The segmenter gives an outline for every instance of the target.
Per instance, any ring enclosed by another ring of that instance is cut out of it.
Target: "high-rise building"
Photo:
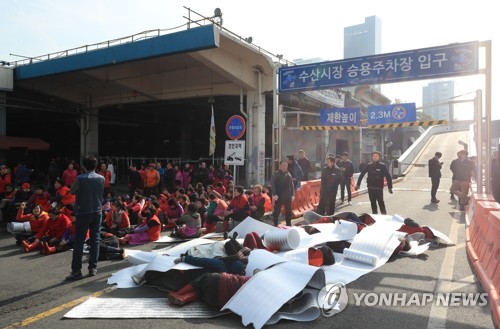
[[[453,113],[452,106],[448,103],[454,95],[454,81],[438,81],[436,82],[432,82],[427,85],[423,87],[423,97],[422,101],[423,107],[423,113],[428,115],[434,120],[446,120],[448,121],[453,120]]]
[[[379,18],[375,16],[365,17],[365,22],[361,24],[350,26],[344,28],[344,58],[350,58],[380,54],[381,52],[381,22]]]

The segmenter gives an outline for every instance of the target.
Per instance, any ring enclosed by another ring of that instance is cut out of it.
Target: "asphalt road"
[[[348,285],[349,304],[344,311],[330,318],[321,317],[312,323],[302,323],[283,321],[274,326],[284,328],[302,328],[313,325],[317,328],[451,328],[493,328],[489,305],[472,307],[459,306],[437,307],[430,303],[423,306],[356,306],[354,294],[369,293],[422,293],[448,292],[469,293],[484,292],[480,284],[474,277],[465,250],[465,216],[449,198],[448,189],[451,183],[449,165],[458,150],[457,140],[466,140],[466,132],[435,136],[421,154],[418,163],[426,163],[436,151],[442,151],[444,163],[443,176],[438,194],[439,204],[430,204],[430,180],[427,176],[427,168],[413,168],[409,174],[396,184],[392,196],[385,191],[385,196],[388,212],[411,218],[421,224],[430,226],[448,235],[456,242],[456,246],[431,249],[417,258],[399,257]],[[77,320],[62,319],[63,315],[78,303],[79,299],[97,293],[100,298],[115,297],[166,297],[166,293],[150,288],[144,287],[133,289],[107,290],[106,280],[111,274],[130,265],[125,261],[110,261],[100,262],[98,276],[75,282],[65,282],[64,277],[70,272],[71,252],[48,256],[41,256],[35,253],[26,254],[15,245],[12,236],[6,233],[3,225],[0,232],[0,327],[53,328],[105,328],[109,329],[138,328],[213,328],[218,327],[242,328],[241,319],[238,315],[229,315],[207,320],[189,319],[184,320],[172,319]],[[353,199],[353,206],[342,206],[337,210],[361,213],[370,211],[368,196],[365,194]],[[162,247],[151,244],[134,248],[144,250]]]

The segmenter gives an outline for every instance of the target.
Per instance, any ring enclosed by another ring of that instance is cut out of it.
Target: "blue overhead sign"
[[[320,110],[320,125],[325,126],[360,126],[360,108],[325,108]]]
[[[284,67],[279,69],[279,92],[338,88],[350,86],[389,83],[426,79],[431,79],[455,76],[478,74],[478,42],[470,42],[436,47],[362,57],[303,65]]]
[[[395,104],[384,106],[374,106],[368,107],[367,113],[368,119],[368,125],[383,124],[395,123],[414,122],[416,121],[416,108],[415,103],[406,103],[402,104]]]

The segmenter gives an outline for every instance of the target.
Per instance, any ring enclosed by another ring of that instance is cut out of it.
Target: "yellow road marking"
[[[66,309],[74,307],[92,297],[99,297],[116,289],[116,286],[112,286],[96,292],[90,295],[82,297],[48,310],[35,315],[13,324],[3,328],[4,329],[13,329],[26,326],[50,316]]]

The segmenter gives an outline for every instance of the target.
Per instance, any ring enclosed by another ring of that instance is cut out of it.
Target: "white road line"
[[[452,283],[453,277],[454,265],[456,256],[457,246],[448,246],[446,250],[445,256],[442,264],[435,291],[435,293],[444,293],[451,292],[454,287]],[[430,311],[429,320],[427,328],[430,329],[446,329],[446,324],[447,312],[448,308],[444,306],[437,306],[433,304]],[[450,230],[449,237],[452,241],[457,241],[460,224],[460,220],[461,212],[455,212],[453,221],[452,222]]]

